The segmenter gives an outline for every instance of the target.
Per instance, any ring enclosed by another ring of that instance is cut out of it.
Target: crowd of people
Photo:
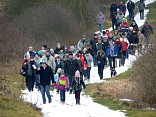
[[[110,66],[110,70],[111,76],[115,76],[117,73],[115,69],[118,63],[120,67],[125,65],[125,60],[129,58],[129,54],[134,55],[136,50],[138,50],[138,54],[141,54],[142,50],[142,46],[148,47],[149,43],[149,38],[153,31],[151,26],[146,22],[142,29],[143,30],[139,30],[137,23],[134,19],[133,13],[130,13],[130,20],[133,19],[130,26],[127,21],[124,17],[126,10],[126,6],[124,6],[122,2],[117,6],[114,1],[110,9],[111,13],[118,13],[118,8],[120,9],[119,13],[114,17],[119,17],[120,21],[117,25],[117,29],[112,33],[108,30],[104,31],[102,30],[103,25],[100,20],[105,20],[104,16],[101,11],[100,14],[101,15],[98,19],[99,26],[102,33],[95,33],[93,38],[89,41],[84,34],[81,39],[76,46],[70,46],[70,49],[68,51],[67,47],[59,43],[56,44],[56,49],[51,49],[46,46],[48,45],[43,45],[41,49],[37,52],[34,51],[32,46],[30,46],[28,51],[25,53],[24,58],[22,65],[21,74],[26,77],[26,85],[29,91],[33,91],[34,85],[40,89],[42,96],[44,105],[46,103],[45,92],[48,98],[50,104],[51,102],[51,97],[49,91],[51,83],[56,87],[58,93],[60,93],[60,98],[61,102],[65,102],[65,93],[67,90],[71,94],[75,94],[76,104],[80,104],[80,95],[83,85],[84,89],[86,89],[84,81],[90,82],[91,77],[90,76],[90,72],[93,67],[98,67],[98,74],[101,81],[103,79],[103,75],[104,68],[108,65]],[[135,5],[129,0],[127,7],[130,12],[134,11]],[[133,10],[130,10],[132,6]],[[119,61],[119,63],[116,62]],[[122,16],[117,15],[122,15]]]

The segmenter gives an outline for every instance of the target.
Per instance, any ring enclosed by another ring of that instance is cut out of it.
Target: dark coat
[[[22,66],[23,69],[25,73],[25,76],[28,77],[36,76],[36,70],[31,66],[34,65],[35,65],[37,69],[38,65],[35,61],[32,62],[30,61],[28,62]]]
[[[115,41],[115,45],[117,48],[118,54],[117,58],[121,58],[122,57],[123,47],[122,43],[119,41]]]
[[[64,64],[61,60],[59,64],[58,65],[57,61],[55,61],[56,63],[56,68],[55,72],[56,70],[55,74],[57,72],[58,68],[64,69]]]
[[[104,52],[106,53],[107,48],[109,44],[109,42],[107,41],[102,43],[104,43]]]
[[[133,33],[130,35],[130,39],[129,43],[135,44],[139,43],[139,38],[137,33]]]
[[[46,85],[50,85],[52,79],[52,83],[56,83],[54,81],[54,77],[53,72],[51,68],[51,66],[50,68],[47,64],[47,68],[46,66],[45,71],[44,69],[41,65],[39,72],[37,69],[37,74],[40,74],[40,84],[44,86]]]
[[[126,5],[124,3],[123,5],[119,4],[118,7],[124,14],[126,11]]]
[[[104,43],[97,43],[96,45],[97,51],[102,50],[104,51]]]
[[[108,37],[108,44],[110,41],[115,42],[115,40],[112,36],[112,38]]]
[[[90,47],[89,49],[87,49],[89,53],[93,56],[94,56],[93,51]]]
[[[111,13],[110,18],[111,18],[113,22],[117,22],[116,15],[115,13]]]
[[[124,26],[120,29],[125,33],[125,32],[128,33],[129,29],[129,27],[128,26]]]
[[[79,91],[80,90],[81,91],[82,90],[82,86],[83,84],[83,88],[86,89],[85,83],[84,83],[83,79],[79,77],[80,78],[75,78],[72,83],[72,86],[75,91]]]
[[[117,4],[112,4],[110,8],[110,12],[112,13],[115,12],[116,14],[117,10]]]
[[[55,51],[53,52],[56,54],[60,54],[60,49],[56,47]]]
[[[91,47],[96,54],[97,52],[96,44],[98,43],[98,39],[97,38],[93,38],[90,42]]]
[[[105,52],[103,51],[98,51],[97,54],[97,60],[98,66],[102,66],[106,65],[106,61]],[[102,52],[102,55],[100,55],[100,52]]]
[[[75,73],[78,69],[81,73],[80,63],[79,65],[78,60],[71,59],[73,60],[67,60],[65,63],[64,69],[65,73],[69,74],[70,75],[75,75]]]
[[[127,7],[128,11],[131,12],[134,10],[135,6],[134,2],[130,2],[132,3],[128,2]]]

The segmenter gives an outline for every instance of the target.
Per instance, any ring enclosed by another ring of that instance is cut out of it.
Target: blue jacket
[[[110,49],[110,45],[108,45],[106,52],[106,57],[109,57]],[[114,49],[114,55],[117,55],[118,51],[117,53],[117,48],[113,43]],[[112,57],[114,57],[113,55]]]
[[[60,76],[59,72],[58,74],[57,72],[54,76],[54,80],[57,84],[58,79]]]

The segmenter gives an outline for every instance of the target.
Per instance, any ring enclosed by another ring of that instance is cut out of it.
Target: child
[[[68,85],[68,81],[66,77],[65,76],[64,72],[61,72],[60,76],[57,82],[57,89],[61,90],[60,91],[60,98],[61,102],[65,102],[65,91]]]
[[[78,69],[75,73],[75,79],[72,84],[72,87],[74,87],[75,93],[76,104],[79,104],[80,106],[80,95],[82,88],[81,84],[82,86],[83,84],[83,86],[86,91],[86,87],[83,80],[80,76],[80,73]]]
[[[60,68],[58,68],[57,73],[54,75],[54,79],[57,84],[57,82],[60,76],[60,74],[62,71],[62,69]],[[59,93],[59,90],[55,91],[58,93]]]

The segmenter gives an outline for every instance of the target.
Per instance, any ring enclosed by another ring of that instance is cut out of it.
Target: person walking
[[[57,82],[57,89],[61,90],[60,91],[60,100],[63,104],[65,101],[65,90],[66,90],[68,85],[68,81],[66,77],[65,78],[65,73],[63,72],[61,72],[60,76]]]
[[[117,48],[113,43],[111,40],[109,43],[111,45],[108,45],[106,53],[106,57],[108,57],[109,61],[110,68],[111,72],[111,78],[114,74],[114,77],[116,75],[115,66],[115,57],[117,57]],[[112,64],[112,60],[113,62],[113,67]]]
[[[82,75],[82,71],[80,71],[81,69],[80,65],[77,59],[76,61],[73,57],[73,55],[71,52],[69,55],[69,60],[68,60],[65,62],[64,71],[66,75],[64,76],[68,76],[69,82],[70,95],[71,93],[72,95],[72,83],[74,79],[75,75],[75,73],[78,69],[81,73]]]
[[[153,31],[152,27],[147,23],[149,22],[145,22],[145,25],[143,27],[141,31],[144,36],[145,39],[144,40],[145,47],[148,47],[150,40],[150,35],[153,34]]]
[[[86,61],[87,59],[87,66],[88,64],[86,72],[86,77],[89,83],[90,80],[90,77],[91,65],[93,61],[93,57],[92,56],[89,52],[88,49],[85,53]]]
[[[82,84],[83,86],[83,87],[86,91],[86,87],[85,84],[83,80],[84,79],[80,77],[80,73],[78,69],[75,73],[75,77],[72,83],[72,87],[74,87],[75,93],[76,104],[79,104],[80,106],[80,94],[82,90]]]
[[[129,0],[128,4],[127,2],[127,7],[129,14],[129,20],[135,19],[134,18],[134,12],[135,6],[134,2],[131,1],[133,0]]]
[[[94,37],[90,42],[91,47],[93,51],[93,60],[94,58],[93,63],[95,67],[97,64],[96,58],[97,56],[97,50],[96,45],[98,42],[98,38],[97,34],[94,34]]]
[[[40,84],[41,92],[42,96],[43,104],[46,104],[45,92],[47,96],[49,101],[50,104],[52,100],[50,95],[49,88],[50,90],[51,79],[54,86],[55,84],[53,72],[50,66],[48,66],[45,60],[42,60],[40,64],[41,64],[41,67],[38,68],[37,73],[38,74],[40,75]]]
[[[100,78],[101,81],[103,79],[103,75],[104,67],[106,64],[106,59],[104,51],[100,50],[97,52],[97,56],[98,70],[98,74]]]
[[[140,20],[144,19],[144,16],[145,4],[143,1],[144,0],[140,0],[138,4],[138,8],[140,13]]]
[[[117,24],[116,13],[114,12],[112,12],[110,16],[110,17],[112,21],[112,27],[114,31],[115,29],[116,27],[117,29]],[[114,27],[115,25],[115,28]]]
[[[30,58],[30,61],[29,61],[23,65],[23,67],[26,71],[26,76],[25,74],[26,77],[27,85],[29,92],[33,91],[35,79],[36,77],[36,71],[38,67],[38,64],[34,61],[34,57],[32,55]]]
[[[99,29],[101,33],[102,33],[104,21],[105,21],[105,18],[101,11],[100,11],[98,16],[97,17],[97,24],[99,25]]]

